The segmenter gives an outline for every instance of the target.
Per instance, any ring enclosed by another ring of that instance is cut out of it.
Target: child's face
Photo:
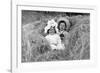
[[[60,23],[60,30],[64,30],[65,28],[65,23]]]
[[[52,26],[49,31],[49,34],[54,34],[55,32],[54,28]]]

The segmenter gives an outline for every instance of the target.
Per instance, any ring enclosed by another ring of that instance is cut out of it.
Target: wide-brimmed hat
[[[61,21],[64,21],[66,24],[67,27],[66,29],[69,29],[70,26],[70,23],[68,17],[60,17],[57,19],[57,24],[59,24]],[[59,26],[59,25],[58,26]]]

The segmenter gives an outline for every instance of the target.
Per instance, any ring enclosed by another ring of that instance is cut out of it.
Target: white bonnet
[[[47,25],[45,28],[45,33],[47,33],[48,29],[52,28],[50,27],[55,27],[56,32],[58,33],[57,25],[58,27],[57,21],[56,23],[54,19],[50,19],[52,20],[48,20]]]

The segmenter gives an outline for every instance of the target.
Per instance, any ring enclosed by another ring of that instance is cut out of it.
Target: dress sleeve
[[[61,44],[61,40],[59,35],[57,35],[57,40],[58,44]]]
[[[66,48],[67,48],[70,37],[70,34],[67,32],[64,33],[65,37],[64,43]]]
[[[70,34],[69,33],[65,31],[64,33],[65,39],[69,39],[70,38]]]
[[[44,38],[46,38],[46,42],[49,43],[50,43],[49,40],[49,36],[48,35]]]

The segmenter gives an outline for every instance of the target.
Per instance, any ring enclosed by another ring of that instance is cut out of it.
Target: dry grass
[[[44,31],[44,29],[43,29],[46,25],[47,20],[48,18],[53,16],[52,14],[50,17],[50,14],[46,14],[44,15],[40,13],[36,14],[36,12],[25,12],[23,13],[22,22],[22,34],[23,32],[22,37],[22,62],[29,62],[46,61],[50,61],[67,60],[79,60],[90,59],[90,22],[89,24],[90,19],[89,16],[86,15],[82,16],[80,15],[69,17],[70,23],[71,21],[71,26],[69,30],[70,30],[69,32],[70,36],[69,43],[65,50],[51,50],[51,49],[48,43],[44,37],[45,36]]]

